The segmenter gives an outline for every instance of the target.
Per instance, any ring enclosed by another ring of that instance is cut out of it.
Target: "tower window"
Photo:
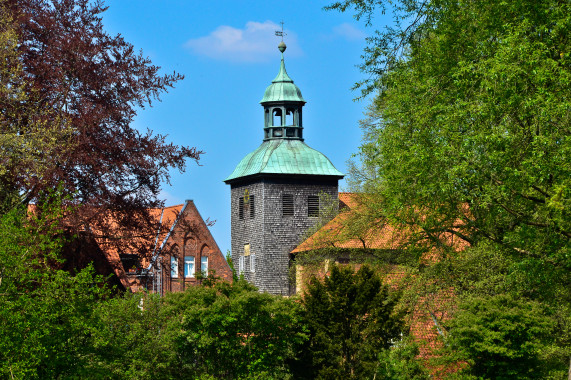
[[[239,199],[238,211],[239,215],[239,219],[244,219],[244,199],[245,198],[241,197]]]
[[[251,194],[249,202],[250,204],[250,217],[252,220],[255,216],[255,196]]]
[[[282,128],[275,128],[273,131],[273,136],[276,137],[281,137],[283,136],[283,132]]]
[[[272,125],[275,126],[282,126],[282,110],[279,108],[277,108],[273,110],[273,116]]]
[[[291,194],[283,194],[282,197],[282,215],[285,216],[293,216],[294,214],[294,204],[293,195]]]
[[[292,109],[287,109],[286,112],[286,118],[285,125],[288,126],[294,125],[294,110]]]
[[[242,274],[244,272],[245,268],[245,258],[244,256],[240,256],[239,259],[239,266],[238,264],[239,269],[239,273]]]
[[[315,217],[319,216],[319,196],[310,195],[312,196],[308,196],[308,217]]]
[[[286,131],[286,137],[295,137],[295,129],[293,128],[287,128]]]

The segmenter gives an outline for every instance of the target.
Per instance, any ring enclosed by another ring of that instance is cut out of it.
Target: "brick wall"
[[[217,277],[230,282],[232,281],[232,273],[229,266],[201,216],[192,201],[187,201],[187,205],[164,245],[161,256],[162,271],[161,272],[163,293],[184,291],[189,286],[198,285],[201,281],[196,276],[201,270],[201,257],[208,257],[208,272],[213,272]],[[194,256],[194,277],[185,277],[184,268],[184,256]],[[178,277],[171,277],[171,257],[175,257],[178,263]]]

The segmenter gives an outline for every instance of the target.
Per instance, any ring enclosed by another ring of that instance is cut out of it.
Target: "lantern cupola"
[[[260,102],[264,109],[264,141],[275,139],[294,139],[303,140],[302,112],[302,108],[306,102],[303,98],[300,90],[289,76],[285,68],[284,57],[284,52],[287,48],[283,40],[278,47],[281,53],[281,64],[278,74],[266,89],[263,98]]]

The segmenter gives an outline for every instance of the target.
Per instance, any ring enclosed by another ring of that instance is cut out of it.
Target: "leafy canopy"
[[[377,12],[392,11],[395,23],[370,38],[362,68],[371,78],[359,84],[366,94],[375,93],[364,128],[364,140],[360,149],[362,189],[374,193],[379,202],[369,209],[395,226],[419,231],[432,248],[444,252],[438,265],[422,269],[419,281],[429,285],[454,286],[460,302],[453,328],[459,332],[471,322],[465,316],[474,313],[474,320],[483,320],[487,307],[494,305],[502,312],[493,316],[498,323],[511,316],[508,303],[498,301],[500,297],[517,301],[519,310],[527,310],[536,302],[555,311],[541,315],[541,325],[558,324],[558,332],[545,328],[551,348],[543,348],[539,335],[525,335],[526,342],[512,347],[512,357],[525,357],[527,346],[538,348],[542,369],[554,366],[544,355],[549,351],[559,358],[558,368],[569,364],[571,285],[571,75],[571,4],[566,1],[495,1],[489,0],[467,1],[433,0],[366,1],[348,0],[335,3],[329,8],[343,10],[355,7],[357,18],[364,17],[371,24]],[[448,233],[472,246],[460,254],[442,245]],[[493,334],[491,330],[469,343],[486,345],[486,339]],[[508,356],[496,355],[492,364],[509,363]],[[538,369],[532,359],[520,362],[528,368],[519,371]],[[463,347],[475,361],[480,353],[468,349],[469,345]]]

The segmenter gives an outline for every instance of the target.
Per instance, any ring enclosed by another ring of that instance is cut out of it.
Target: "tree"
[[[554,0],[505,2],[483,0],[468,2],[442,0],[385,2],[348,0],[335,3],[330,7],[342,10],[355,7],[357,17],[365,17],[369,24],[377,11],[391,10],[396,24],[370,37],[362,68],[372,76],[360,85],[365,93],[377,92],[370,109],[370,117],[365,124],[365,140],[359,152],[366,168],[375,168],[375,174],[365,188],[377,194],[382,203],[378,205],[379,217],[386,217],[396,226],[413,228],[442,253],[441,263],[422,273],[427,284],[455,282],[466,294],[458,294],[460,306],[468,308],[473,297],[485,296],[491,304],[497,295],[481,286],[487,279],[521,303],[519,307],[525,311],[528,299],[552,307],[561,333],[551,335],[549,341],[568,356],[558,364],[569,363],[569,327],[571,248],[571,130],[571,58],[568,47],[571,28],[571,4]],[[443,246],[445,234],[453,234],[472,247],[460,254]],[[499,267],[475,266],[466,271],[462,256],[472,259],[494,257]],[[463,276],[442,277],[451,271]],[[529,336],[527,344],[534,344],[537,337]],[[553,364],[544,359],[544,368]],[[545,324],[552,317],[543,315]]]
[[[34,177],[41,178],[48,167],[49,160],[60,159],[66,152],[66,148],[70,143],[71,129],[53,112],[34,103],[25,91],[26,80],[18,51],[18,37],[13,20],[9,13],[4,0],[0,4],[0,215],[19,204],[20,197],[19,188],[14,185],[14,179],[15,173],[21,173],[22,186],[28,186]]]
[[[41,172],[21,170],[15,165],[3,179],[3,187],[13,187],[23,204],[43,202],[40,196],[42,190],[62,185],[65,194],[71,197],[67,204],[82,205],[78,212],[65,219],[69,226],[123,243],[129,239],[115,239],[119,236],[128,237],[135,231],[151,233],[148,209],[162,205],[157,198],[162,181],[169,181],[169,168],[185,169],[185,159],[199,160],[200,152],[193,148],[177,146],[166,142],[165,136],[155,135],[150,131],[143,133],[130,126],[138,110],[159,99],[159,95],[183,77],[179,74],[161,75],[159,69],[120,36],[109,36],[103,29],[101,14],[106,9],[101,1],[77,0],[5,0],[7,10],[13,21],[13,27],[18,38],[18,59],[13,62],[18,65],[22,79],[20,87],[25,105],[44,110],[39,131],[71,129],[71,137],[62,144],[57,144],[57,151],[65,148],[65,154],[38,154],[46,164]],[[12,113],[4,113],[3,127],[19,133],[34,124],[29,112],[16,119]]]
[[[295,358],[301,345],[307,338],[300,303],[293,299],[262,293],[243,279],[230,283],[220,282],[211,287],[191,287],[186,292],[169,294],[170,303],[183,305],[181,332],[177,340],[177,349],[182,361],[189,366],[193,378],[272,379],[290,378],[291,374],[290,363],[295,366]]]
[[[404,329],[403,321],[394,311],[396,300],[390,296],[387,288],[368,266],[363,266],[355,273],[352,267],[341,268],[333,264],[329,277],[320,280],[315,277],[309,282],[303,300],[306,319],[310,329],[310,348],[314,373],[317,378],[369,378],[375,373],[378,361],[378,355],[383,349],[391,348],[392,342],[399,339]]]
[[[418,16],[424,22],[411,25],[413,31],[405,41],[407,51],[377,78],[381,90],[374,102],[366,141],[360,150],[364,161],[377,169],[376,188],[386,197],[384,210],[399,222],[419,224],[428,234],[453,233],[473,244],[484,238],[518,251],[524,257],[545,259],[556,268],[569,268],[567,257],[570,236],[569,193],[570,170],[568,166],[570,146],[569,91],[571,84],[571,69],[565,50],[569,19],[567,5],[547,2],[518,2],[509,5],[483,1],[459,5],[453,2],[426,2],[426,10],[420,10]]]
[[[54,237],[57,231],[56,227],[61,210],[44,210],[42,219],[25,217],[17,209],[0,216],[0,378],[57,378],[86,377],[84,370],[90,350],[89,330],[93,324],[93,310],[101,298],[108,295],[101,278],[94,275],[93,269],[89,267],[73,274],[57,269],[62,241]]]
[[[550,373],[562,367],[560,363],[552,362],[550,366],[545,366],[545,358],[541,357],[549,344],[555,325],[554,320],[544,317],[552,313],[541,303],[528,300],[519,300],[508,294],[501,294],[489,297],[473,297],[462,302],[456,315],[450,324],[450,333],[446,340],[454,358],[470,362],[460,372],[462,378],[470,376],[474,378],[489,378],[546,379]],[[559,372],[553,378],[562,378],[563,373]]]
[[[381,379],[392,380],[426,380],[431,378],[426,368],[424,368],[423,364],[418,358],[420,352],[418,347],[414,341],[408,337],[398,342],[392,347],[382,351],[379,355],[379,363],[376,370],[376,376]]]
[[[135,379],[161,379],[184,378],[190,377],[192,373],[188,371],[188,365],[181,361],[176,348],[176,338],[180,329],[181,315],[185,305],[178,305],[174,307],[168,303],[168,297],[160,297],[156,294],[129,294],[125,294],[99,303],[94,311],[95,321],[90,332],[91,337],[90,342],[91,350],[86,370],[90,378]]]

